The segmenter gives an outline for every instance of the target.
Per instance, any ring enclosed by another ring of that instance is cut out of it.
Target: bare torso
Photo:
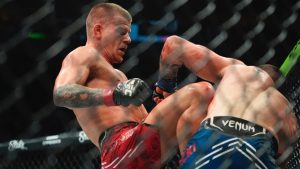
[[[285,140],[294,141],[298,126],[296,118],[287,99],[276,89],[273,81],[267,72],[253,66],[247,66],[242,61],[232,58],[224,57],[218,54],[202,45],[198,45],[177,36],[169,36],[164,45],[160,59],[160,74],[167,78],[171,79],[177,76],[177,72],[180,66],[184,65],[186,67],[200,78],[216,84],[216,89],[214,97],[209,105],[207,113],[203,120],[216,116],[232,116],[253,122],[265,128],[271,132],[278,141],[279,145],[279,153],[282,153],[291,143]]]
[[[276,128],[278,123],[286,117],[284,114],[287,113],[288,106],[288,102],[276,89],[272,87],[274,85],[273,82],[266,72],[263,71],[256,67],[243,65],[234,65],[226,68],[223,73],[222,79],[218,85],[215,96],[211,104],[209,109],[207,118],[215,116],[232,116],[244,119],[262,126],[271,132],[275,137],[278,141],[278,136]]]
[[[73,110],[80,125],[83,130],[94,144],[98,146],[98,140],[101,133],[108,128],[120,123],[128,121],[140,122],[146,118],[147,114],[146,110],[143,105],[138,107],[134,106],[122,107],[124,106],[110,106],[100,105],[100,106],[85,108],[74,108]],[[126,77],[122,72],[118,70],[113,68],[103,57],[99,55],[93,64],[90,68],[88,77],[84,85],[84,86],[92,88],[96,88],[105,89],[114,88],[117,84],[117,83],[128,79]],[[78,53],[85,52],[86,48],[82,46]]]

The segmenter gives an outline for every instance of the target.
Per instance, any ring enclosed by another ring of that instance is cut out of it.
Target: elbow
[[[166,39],[166,43],[173,42],[179,42],[184,39],[176,35],[170,35],[172,36],[168,36]]]
[[[68,108],[68,109],[72,110],[72,107],[69,105],[68,104],[63,97],[58,94],[55,94],[54,92],[53,97],[53,102],[55,106],[60,107]]]
[[[56,89],[54,89],[53,94],[53,102],[55,106],[63,107],[62,106],[62,101],[61,103],[62,99],[60,98],[62,98],[59,94]]]
[[[60,103],[59,100],[60,100],[58,96],[54,93],[53,96],[53,102],[55,106],[62,106],[58,103]]]
[[[174,35],[167,37],[163,47],[163,51],[167,52],[171,52],[177,49],[182,45],[185,40],[182,38],[178,36]]]
[[[184,47],[183,46],[186,41],[186,40],[178,36],[174,35],[172,35],[167,38],[164,44],[161,54],[161,61],[172,62],[176,61],[178,62],[180,57],[181,57],[184,51]]]

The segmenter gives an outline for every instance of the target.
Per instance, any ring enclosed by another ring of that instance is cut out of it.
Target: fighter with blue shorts
[[[275,158],[278,145],[274,136],[264,128],[258,125],[239,118],[226,116],[216,116],[208,119],[204,121],[199,129],[188,143],[187,147],[181,160],[181,169],[213,169],[230,168],[234,169],[249,168],[262,168],[260,169],[276,168]]]
[[[242,61],[235,58],[226,57],[219,54],[200,44],[196,44],[181,37],[175,36],[169,36],[165,42],[161,54],[159,72],[160,77],[165,77],[177,79],[177,73],[180,67],[184,66],[199,78],[214,84],[215,92],[213,98],[209,103],[208,108],[201,106],[197,109],[206,109],[206,112],[202,114],[191,115],[189,120],[197,124],[197,131],[189,135],[188,141],[180,150],[182,155],[181,164],[181,169],[200,169],[205,168],[216,169],[220,168],[225,169],[269,168],[273,169],[285,165],[284,156],[278,164],[275,160],[278,155],[282,154],[289,155],[290,149],[295,143],[299,129],[296,116],[292,109],[293,105],[289,101],[278,89],[278,85],[282,77],[280,70],[272,64],[248,65]],[[194,122],[193,119],[199,119],[203,122]]]

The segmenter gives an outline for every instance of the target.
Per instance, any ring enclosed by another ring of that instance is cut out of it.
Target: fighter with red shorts
[[[99,139],[99,143],[101,150],[101,157],[102,167],[106,169],[121,168],[133,168],[154,169],[158,168],[161,164],[161,157],[160,148],[159,133],[156,127],[147,124],[143,124],[135,122],[125,122],[114,126],[104,131],[101,135]]]

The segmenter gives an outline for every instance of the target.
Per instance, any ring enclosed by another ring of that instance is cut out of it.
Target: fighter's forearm
[[[160,58],[159,78],[162,79],[176,79],[178,70],[183,64],[182,60],[180,59],[183,53],[182,45],[180,45],[181,43],[181,39],[177,37],[173,36],[173,37],[168,38],[163,47]]]
[[[160,63],[159,76],[160,79],[176,79],[177,77],[178,69],[182,66],[171,62],[163,61],[163,59]]]
[[[99,105],[104,103],[103,102],[103,96],[104,90],[98,89],[93,89],[87,88],[83,86],[75,84],[69,84],[71,85],[66,85],[58,87],[54,92],[53,94],[53,98],[55,105],[64,107],[75,108],[80,108]]]

